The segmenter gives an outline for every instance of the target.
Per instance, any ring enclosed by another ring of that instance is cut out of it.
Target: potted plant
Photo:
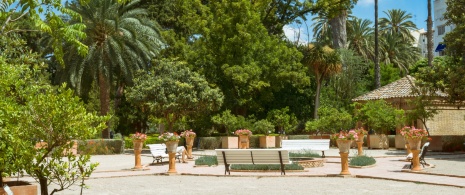
[[[140,170],[138,169],[142,169],[141,160],[141,153],[143,146],[145,139],[146,141],[147,136],[146,134],[137,132],[131,136],[133,142],[133,146],[135,158],[135,167],[132,169]]]
[[[428,132],[426,130],[422,129],[418,129],[413,126],[409,127],[410,126],[406,126],[400,130],[400,133],[407,141],[413,154],[412,161],[413,165],[411,168],[412,171],[420,171],[421,169],[420,163],[419,160],[419,155],[421,146],[421,142],[423,138],[428,136]]]
[[[196,137],[196,133],[192,131],[192,129],[188,130],[187,130],[181,133],[181,137],[185,138],[186,142],[187,150],[187,158],[189,159],[193,159],[192,154],[192,149],[194,142],[194,138]]]
[[[238,129],[240,130],[236,130],[234,134],[238,136],[239,138],[240,145],[240,149],[245,149],[249,148],[249,139],[252,134],[252,132],[250,130],[246,129]]]
[[[341,131],[338,133],[331,135],[332,139],[336,140],[340,153],[339,153],[341,157],[341,171],[340,175],[349,175],[351,174],[348,169],[348,156],[351,142],[358,139],[357,133],[353,130],[349,130],[351,131]]]
[[[370,148],[383,148],[381,149],[389,148],[388,141],[386,134],[391,130],[404,123],[404,111],[401,109],[396,109],[384,100],[378,100],[376,101],[370,101],[362,105],[358,105],[358,103],[356,103],[355,107],[360,107],[355,112],[356,119],[366,125],[374,131],[374,135],[369,134],[368,137],[369,141],[368,142]]]
[[[275,140],[276,142],[276,140],[275,136],[269,136],[269,135],[274,127],[274,126],[272,123],[265,119],[257,121],[254,124],[254,132],[257,134],[265,134],[259,136],[259,144],[260,148],[269,148],[273,147],[273,149],[276,145]]]
[[[358,128],[357,128],[354,130],[357,134],[358,139],[356,141],[357,146],[358,150],[358,156],[363,156],[363,144],[364,136],[369,132],[367,131],[362,127]]]
[[[166,132],[159,136],[159,139],[164,141],[167,148],[167,151],[169,155],[169,168],[168,173],[177,173],[175,165],[175,160],[176,152],[179,140],[180,140],[180,136],[176,133]]]

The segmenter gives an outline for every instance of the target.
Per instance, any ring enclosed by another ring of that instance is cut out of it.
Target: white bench
[[[330,139],[304,139],[302,140],[282,140],[282,149],[291,150],[305,150],[322,151],[322,157],[325,158],[325,156],[324,151],[329,150],[330,143]]]
[[[150,149],[153,159],[153,164],[156,160],[158,164],[160,162],[162,162],[163,158],[169,158],[169,155],[167,154],[166,145],[164,144],[147,144],[147,145]],[[176,151],[176,155],[175,157],[180,163],[180,158],[184,149],[184,146],[178,146]]]
[[[281,175],[285,174],[284,164],[291,164],[289,157],[289,151],[282,149],[216,149],[217,159],[219,165],[225,165],[225,176],[228,172],[230,176],[230,168],[229,168],[231,164],[281,164]]]

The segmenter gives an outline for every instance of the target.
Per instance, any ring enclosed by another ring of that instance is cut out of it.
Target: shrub
[[[309,150],[302,150],[299,152],[290,152],[289,155],[290,158],[305,157],[310,157],[312,158],[317,157],[317,158],[321,157],[320,154],[317,153],[313,151]]]
[[[122,140],[108,139],[89,139],[91,140],[80,141],[78,145],[79,151],[77,151],[81,154],[98,155],[119,154],[123,153],[124,151],[124,147],[123,142]]]
[[[299,139],[309,139],[309,135],[288,135],[288,139],[290,140]]]
[[[195,160],[195,165],[207,165],[209,166],[218,165],[217,156],[203,156],[199,157],[199,158]]]
[[[364,155],[362,156],[357,156],[350,158],[349,163],[349,165],[354,166],[367,166],[372,165],[376,163],[376,160],[372,157]]]
[[[221,138],[219,137],[199,137],[199,149],[212,149],[221,148]]]
[[[281,168],[279,164],[238,164],[234,164],[232,165],[231,166],[231,170],[281,170]],[[285,166],[285,170],[304,170],[304,167],[300,166],[302,165],[294,164],[286,164]]]

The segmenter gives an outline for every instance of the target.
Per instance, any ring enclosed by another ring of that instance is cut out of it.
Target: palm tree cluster
[[[380,30],[380,35],[379,39],[380,45],[379,51],[380,62],[398,67],[401,75],[408,74],[408,68],[418,60],[420,56],[418,48],[414,47],[413,44],[415,40],[410,32],[418,29],[416,25],[411,21],[412,15],[398,9],[385,11],[386,17],[379,20]],[[365,19],[358,18],[350,15],[347,24],[347,38],[348,48],[352,50],[365,59],[370,61],[374,61],[374,41],[375,37],[374,36],[375,30],[372,21]],[[331,38],[330,33],[331,31],[328,19],[323,16],[318,16],[313,19],[314,22],[313,27],[314,37],[317,42],[329,43]]]

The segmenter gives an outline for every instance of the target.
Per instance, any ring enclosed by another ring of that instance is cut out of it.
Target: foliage
[[[211,87],[204,77],[195,72],[190,71],[183,62],[172,61],[167,60],[154,61],[154,65],[149,72],[139,72],[134,81],[134,86],[127,89],[126,98],[134,105],[143,108],[153,116],[159,118],[163,118],[169,131],[173,131],[173,127],[174,123],[185,116],[201,113],[204,114],[219,108],[223,101],[223,95],[218,89]]]
[[[381,34],[399,35],[400,36],[402,41],[410,43],[414,41],[414,37],[413,36],[410,32],[416,30],[417,30],[416,24],[411,21],[412,16],[411,14],[407,14],[406,11],[398,9],[393,9],[386,11],[383,12],[386,14],[387,18],[380,18],[379,22]]]
[[[147,135],[143,133],[141,133],[137,132],[130,137],[134,140],[140,140],[144,141],[147,137]]]
[[[406,138],[406,139],[410,139],[421,138],[427,136],[428,136],[428,132],[426,130],[422,129],[418,129],[413,126],[405,126],[400,130],[400,134]]]
[[[358,128],[357,127],[354,131],[359,135],[359,134],[363,135],[367,135],[368,131],[366,130],[362,127]]]
[[[242,136],[250,136],[248,137],[252,136],[252,132],[250,130],[246,129],[238,129],[240,130],[236,130],[234,133],[235,135]]]
[[[195,165],[204,165],[213,166],[218,165],[217,156],[201,156],[195,160]]]
[[[280,135],[281,134],[285,134],[286,129],[287,131],[292,130],[292,129],[297,123],[297,121],[294,115],[295,114],[288,114],[290,108],[286,107],[284,108],[271,110],[267,115],[267,120],[272,122],[278,130]]]
[[[253,129],[255,134],[263,134],[267,135],[271,132],[274,132],[274,125],[269,121],[265,119],[263,119],[255,122],[253,126],[255,127]]]
[[[320,154],[310,150],[301,150],[303,151],[295,152],[289,152],[289,156],[290,158],[307,157],[315,157],[317,158],[322,156]]]
[[[266,14],[259,8],[266,8],[265,3],[261,7],[250,0],[233,0],[231,1],[215,1],[207,3],[208,11],[207,17],[202,20],[205,25],[199,32],[192,46],[192,51],[189,55],[187,61],[193,66],[193,70],[204,74],[209,83],[217,85],[225,95],[225,108],[229,109],[235,114],[246,116],[248,111],[264,112],[264,105],[276,98],[273,94],[283,89],[287,83],[294,86],[303,85],[308,85],[310,81],[303,70],[303,66],[299,63],[302,56],[298,50],[276,36],[270,35],[263,23],[261,13]]]
[[[331,135],[331,139],[338,140],[357,140],[358,138],[357,132],[354,131],[356,130],[350,130],[348,131],[341,131],[338,133],[334,133],[336,134]]]
[[[198,147],[201,149],[214,149],[221,148],[221,143],[222,145],[221,138],[219,137],[202,137],[199,139],[199,143]]]
[[[365,59],[374,59],[374,29],[370,20],[357,18],[358,17],[351,17],[347,22],[348,27],[347,28],[348,44],[348,48],[364,58]]]
[[[465,77],[462,76],[465,75],[465,69],[462,63],[458,60],[454,58],[450,57],[438,57],[434,59],[434,66],[429,67],[420,68],[418,74],[415,74],[417,88],[424,90],[419,93],[436,97],[440,97],[445,99],[450,102],[465,101]],[[438,92],[444,92],[449,96],[445,97]]]
[[[444,15],[444,19],[447,21],[446,25],[454,25],[454,29],[446,34],[444,38],[445,43],[447,46],[447,53],[457,59],[462,59],[462,65],[465,61],[465,36],[463,33],[465,30],[465,17],[463,13],[465,2],[464,0],[446,0],[447,10]]]
[[[192,138],[196,137],[196,133],[192,131],[192,129],[188,130],[186,130],[181,133],[180,136],[185,138],[189,137]]]
[[[230,168],[232,170],[281,170],[281,165],[277,164],[232,164]],[[285,164],[284,167],[285,170],[304,170],[304,167],[300,166],[302,165],[294,164]]]
[[[355,103],[355,115],[356,119],[364,124],[368,125],[368,128],[371,129],[380,134],[387,134],[388,131],[394,128],[398,125],[402,125],[404,122],[404,111],[400,109],[396,109],[390,105],[390,104],[383,100],[378,100],[374,101],[368,101],[362,105],[359,103]]]
[[[82,154],[91,155],[103,155],[116,154],[120,154],[124,153],[124,148],[126,148],[122,139],[89,139],[87,140],[78,142],[78,153],[82,155]]]
[[[348,111],[343,110],[339,111],[339,110],[335,108],[325,107],[320,107],[318,111],[320,118],[312,121],[308,121],[305,125],[305,129],[310,132],[318,134],[319,133],[334,133],[339,131],[343,129],[348,129],[353,127],[353,122],[352,115],[347,112]]]
[[[332,48],[318,44],[308,44],[308,46],[301,47],[304,57],[302,61],[303,64],[308,67],[309,71],[315,76],[316,84],[315,104],[314,111],[314,119],[318,119],[318,110],[320,102],[320,98],[321,86],[324,80],[329,78],[329,77],[342,71],[342,65],[340,57],[336,50],[333,50]]]
[[[178,141],[180,140],[180,136],[176,133],[166,132],[162,134],[159,137],[159,139],[165,141],[165,142],[172,141]]]
[[[225,128],[227,136],[228,134],[229,136],[230,130],[245,128],[249,128],[252,127],[252,123],[253,119],[246,119],[245,117],[241,116],[236,116],[232,114],[231,114],[230,110],[225,110],[220,114],[214,115],[211,119],[214,124],[220,125]]]
[[[349,165],[352,166],[366,166],[373,165],[377,162],[376,161],[374,158],[370,156],[363,155],[361,156],[355,156],[350,158],[349,161]]]

